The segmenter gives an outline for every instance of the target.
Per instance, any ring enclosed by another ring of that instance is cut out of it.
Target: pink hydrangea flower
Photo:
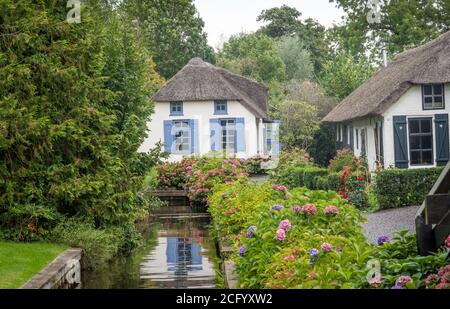
[[[328,205],[330,206],[325,207],[324,212],[325,214],[330,215],[337,215],[339,214],[339,210],[336,206],[332,205]]]
[[[446,248],[450,249],[450,234],[445,241],[444,245],[445,245]]]
[[[287,219],[283,220],[282,220],[279,225],[279,229],[283,229],[284,231],[288,231],[290,230],[292,226],[289,220]]]
[[[289,261],[295,261],[296,258],[295,257],[293,254],[290,254],[286,256],[285,255],[284,260]]]
[[[278,229],[276,233],[277,240],[282,241],[284,241],[286,238],[286,234],[284,229]]]
[[[408,283],[413,282],[412,278],[409,276],[400,276],[396,281],[395,285],[398,286],[403,286],[403,287]]]
[[[379,287],[381,284],[383,280],[384,279],[382,275],[376,275],[376,276],[368,281],[369,285],[373,287]]]
[[[322,242],[321,249],[325,252],[330,252],[332,249],[333,248],[331,244],[326,242],[324,242],[323,244]]]
[[[301,211],[305,214],[309,216],[313,216],[317,214],[317,209],[315,205],[311,204],[306,204],[302,207]]]

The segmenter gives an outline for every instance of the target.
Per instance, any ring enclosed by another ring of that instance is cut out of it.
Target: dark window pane
[[[409,123],[409,127],[410,133],[420,133],[419,126],[419,121],[417,120],[410,120]]]
[[[410,139],[410,149],[413,150],[421,149],[420,138],[420,136],[411,136]]]
[[[441,95],[442,93],[442,85],[434,85],[434,94],[437,95]]]
[[[420,149],[432,149],[432,137],[430,136],[423,136],[421,137],[422,139],[422,148]]]
[[[420,163],[425,164],[432,164],[432,151],[423,151],[422,154],[422,162]]]
[[[443,102],[443,97],[441,96],[435,96],[434,99],[435,103],[441,103]],[[439,105],[441,104],[437,104]]]
[[[423,90],[424,88],[424,94],[427,95],[431,95],[432,93],[432,86],[430,85],[424,85]]]
[[[430,96],[424,98],[426,99],[424,100],[425,104],[431,104],[433,102],[433,98]]]
[[[431,121],[429,120],[421,120],[421,133],[427,133],[431,132]]]
[[[412,152],[411,153],[411,164],[415,165],[420,164],[420,152],[416,151]]]

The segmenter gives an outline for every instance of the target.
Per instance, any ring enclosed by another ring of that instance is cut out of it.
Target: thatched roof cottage
[[[395,57],[393,61],[383,68],[346,98],[323,119],[323,121],[336,123],[337,131],[336,140],[340,146],[352,149],[356,156],[366,156],[369,162],[370,169],[374,170],[378,165],[402,168],[429,167],[446,164],[449,160],[449,133],[448,116],[450,109],[448,98],[450,98],[450,31],[422,46],[404,52]]]
[[[153,147],[160,141],[164,143],[166,152],[170,153],[170,161],[180,161],[184,156],[196,154],[203,155],[212,152],[223,152],[239,158],[247,158],[258,155],[269,154],[275,150],[272,135],[272,123],[268,119],[267,110],[268,88],[255,81],[232,73],[224,69],[216,67],[198,58],[194,58],[159,90],[153,97],[155,104],[155,111],[148,125],[150,131],[149,136],[141,147],[140,151],[147,151]]]

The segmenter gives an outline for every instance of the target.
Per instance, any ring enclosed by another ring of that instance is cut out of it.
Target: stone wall
[[[21,287],[23,289],[66,289],[81,288],[81,265],[82,249],[70,248],[58,256],[57,258],[41,271],[37,274]]]

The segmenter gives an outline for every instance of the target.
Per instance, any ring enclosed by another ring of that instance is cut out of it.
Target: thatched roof
[[[369,116],[380,115],[388,109],[393,104],[408,90],[415,84],[440,83],[446,83],[450,82],[450,30],[436,39],[424,45],[404,52],[396,56],[393,61],[379,71],[365,83],[358,88],[346,98],[322,120],[326,122],[341,122]]]
[[[205,62],[199,58],[194,58],[162,87],[152,98],[158,102],[183,101],[199,101],[222,100],[237,100],[258,117],[266,119],[267,115],[268,88],[256,82],[241,76],[232,73],[224,69],[219,68]]]

